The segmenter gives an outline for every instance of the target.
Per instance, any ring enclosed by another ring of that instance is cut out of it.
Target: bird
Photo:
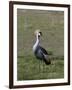
[[[51,64],[51,62],[48,57],[48,53],[40,44],[40,37],[43,35],[41,31],[39,29],[34,32],[34,33],[36,37],[36,41],[34,45],[33,46],[33,51],[36,58],[40,60],[45,61],[43,62],[47,65]]]

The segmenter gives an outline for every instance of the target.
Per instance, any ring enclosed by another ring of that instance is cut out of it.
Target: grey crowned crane
[[[48,58],[48,53],[44,48],[40,46],[40,37],[42,36],[42,32],[39,31],[41,30],[37,30],[35,31],[36,41],[33,47],[33,51],[37,59],[42,60],[44,61],[46,65],[50,64],[51,62]]]

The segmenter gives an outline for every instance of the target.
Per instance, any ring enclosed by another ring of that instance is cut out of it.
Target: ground
[[[17,27],[18,25],[17,30],[17,79],[20,80],[33,80],[46,79],[50,79],[63,78],[64,76],[64,57],[63,59],[64,55],[64,12],[62,11],[48,11],[38,10],[40,11],[36,10],[24,10],[18,9],[17,12]],[[44,47],[48,52],[52,52],[54,54],[48,57],[51,57],[49,58],[53,57],[57,57],[58,58],[52,59],[51,60],[51,64],[46,66],[44,62],[37,59],[36,58],[33,53],[32,48],[36,40],[34,33],[34,32],[36,29],[40,29],[43,34],[42,38],[41,36],[41,40],[40,42],[42,47]]]

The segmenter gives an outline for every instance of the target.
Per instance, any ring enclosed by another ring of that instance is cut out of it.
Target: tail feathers
[[[44,59],[45,64],[47,65],[51,64],[51,61],[49,60]]]
[[[50,59],[48,59],[48,55],[45,55],[44,53],[44,60],[46,65],[52,64],[51,63]]]

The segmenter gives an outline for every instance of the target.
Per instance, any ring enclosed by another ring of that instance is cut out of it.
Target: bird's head
[[[39,29],[35,31],[35,35],[39,37],[42,36],[42,33]]]

